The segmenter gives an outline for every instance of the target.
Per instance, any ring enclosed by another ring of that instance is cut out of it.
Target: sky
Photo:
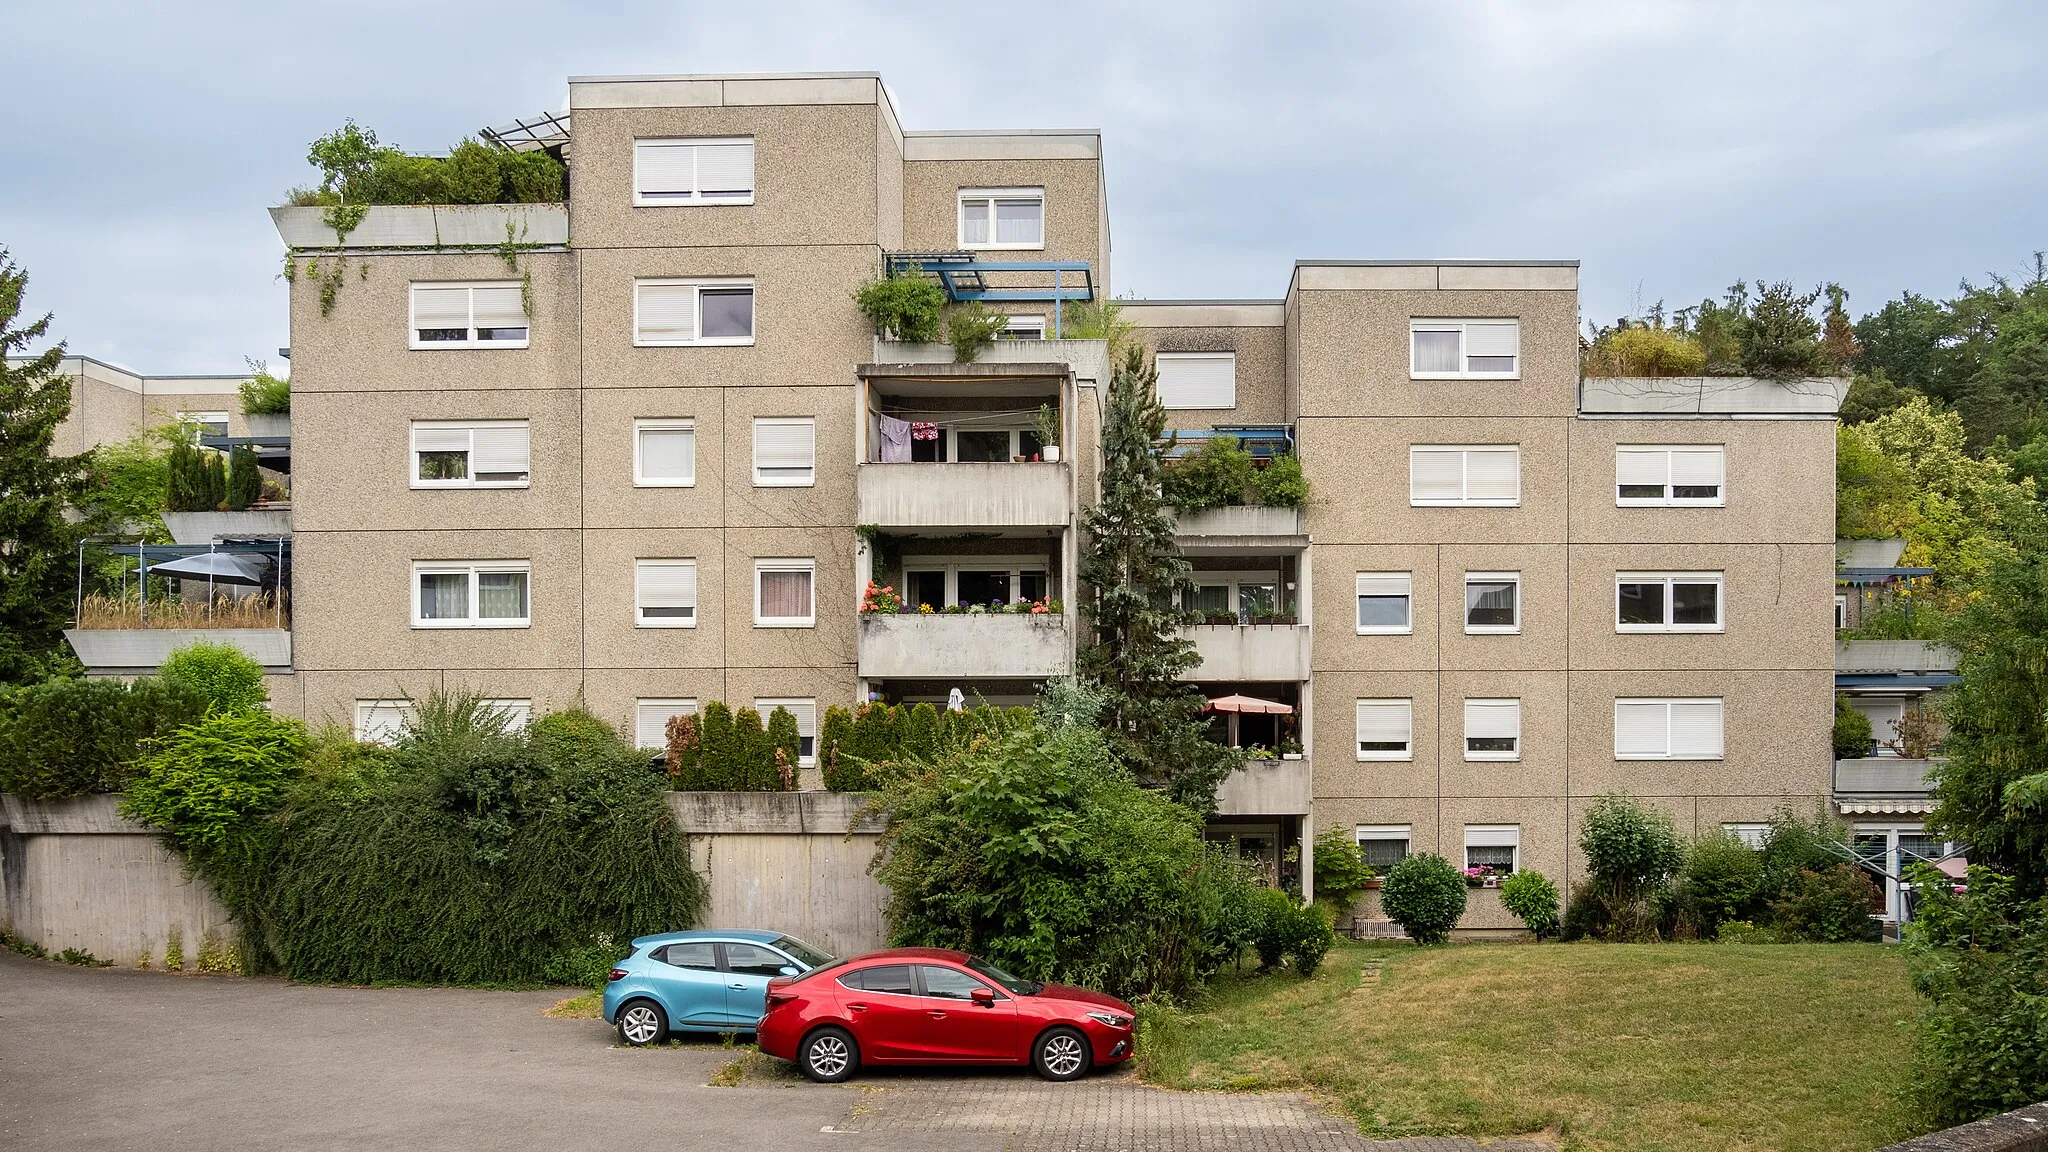
[[[1829,2],[1432,2],[975,4],[588,0],[572,3],[353,0],[346,4],[63,1],[10,10],[0,40],[0,243],[30,275],[28,310],[55,312],[52,334],[72,350],[149,373],[233,372],[289,343],[279,240],[264,210],[313,177],[305,145],[350,117],[407,150],[444,150],[480,127],[565,106],[568,75],[878,70],[909,129],[1098,127],[1104,133],[1117,295],[1157,298],[1279,297],[1296,259],[1500,258],[1581,260],[1581,312],[1598,320],[1718,294],[1737,279],[1841,283],[1859,314],[1906,290],[1946,296],[1965,278],[2021,274],[2048,243],[2048,4]]]

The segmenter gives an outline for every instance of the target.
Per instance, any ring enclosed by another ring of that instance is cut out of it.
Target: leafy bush
[[[1309,485],[1298,457],[1289,453],[1271,457],[1266,466],[1255,473],[1254,481],[1259,503],[1274,507],[1301,508],[1307,505],[1309,497]]]
[[[1405,858],[1390,869],[1381,890],[1381,902],[1386,914],[1419,944],[1438,944],[1448,940],[1450,932],[1464,912],[1467,899],[1466,877],[1446,859],[1433,853],[1416,853]]]
[[[1622,794],[1609,794],[1598,799],[1585,814],[1579,839],[1592,880],[1583,892],[1595,902],[1586,912],[1590,918],[1575,923],[1591,925],[1591,933],[1609,941],[1656,940],[1661,916],[1659,897],[1671,875],[1684,863],[1684,853],[1669,815]]]
[[[1293,904],[1281,926],[1280,939],[1282,951],[1300,976],[1307,978],[1315,974],[1335,942],[1335,932],[1329,912],[1322,906],[1313,904],[1304,906]]]
[[[375,132],[350,122],[309,145],[308,161],[323,173],[318,189],[289,192],[288,201],[299,205],[549,203],[563,200],[565,170],[560,161],[544,151],[516,152],[464,138],[444,158],[413,155],[379,145]]]
[[[1905,936],[1915,988],[1930,1000],[1931,1008],[1920,1017],[1916,1044],[1922,1089],[1937,1123],[1958,1124],[2048,1098],[2048,900],[2020,898],[2012,878],[1980,866],[1971,866],[1965,893],[1929,875],[1920,887],[1921,898]]]
[[[1803,871],[1822,872],[1843,861],[1845,857],[1846,832],[1841,822],[1830,815],[1823,806],[1818,806],[1812,818],[1804,820],[1783,809],[1773,814],[1760,856],[1763,874],[1758,891],[1768,899],[1788,888],[1798,873]]]
[[[1540,939],[1556,931],[1559,924],[1559,892],[1555,885],[1540,872],[1524,869],[1513,873],[1501,884],[1501,901],[1504,908],[1519,918]]]
[[[1582,352],[1582,374],[1588,377],[1688,377],[1704,374],[1707,354],[1696,339],[1675,329],[1640,323],[1626,323],[1603,331]]]
[[[1327,900],[1340,912],[1348,909],[1357,896],[1377,874],[1365,861],[1354,836],[1341,829],[1332,829],[1318,836],[1314,842],[1313,863],[1313,889],[1318,900]]]
[[[0,791],[34,799],[56,799],[124,790],[148,744],[205,715],[206,697],[189,686],[144,677],[127,686],[112,680],[52,680],[0,692]]]
[[[296,777],[307,748],[307,734],[301,722],[251,709],[229,712],[215,711],[170,735],[142,764],[137,777],[130,782],[121,806],[123,814],[163,830],[173,844],[189,851],[219,850],[277,807]]]
[[[887,909],[891,943],[964,948],[1028,978],[1075,982],[1125,996],[1157,991],[1185,997],[1217,966],[1234,958],[1245,937],[1249,880],[1243,867],[1201,840],[1199,819],[1187,809],[1136,785],[1115,758],[1100,729],[1083,723],[1022,723],[957,744],[930,765],[906,765],[890,777],[879,801],[892,814],[875,871],[890,893]]]
[[[1789,938],[1820,943],[1874,942],[1880,939],[1881,928],[1875,915],[1883,910],[1883,895],[1864,872],[1846,863],[1837,863],[1821,871],[1803,870],[1795,874],[1783,892],[1772,903],[1775,929]]]
[[[1185,514],[1218,507],[1257,503],[1258,492],[1253,455],[1242,448],[1236,436],[1215,436],[1165,467],[1161,479],[1161,493],[1166,502]]]
[[[928,343],[938,340],[947,293],[936,281],[914,271],[866,282],[854,293],[857,306],[875,327],[877,334],[905,342]]]
[[[167,682],[185,686],[201,694],[214,712],[229,713],[247,711],[268,705],[268,697],[262,667],[236,646],[202,641],[190,642],[170,652],[160,666],[160,677]]]
[[[1724,831],[1697,839],[1690,847],[1676,885],[1680,912],[1701,939],[1716,939],[1723,922],[1752,919],[1760,909],[1764,871],[1762,856],[1739,838]]]
[[[252,377],[239,385],[239,392],[242,412],[252,415],[287,415],[291,409],[290,381],[271,375],[261,362],[251,363]]]
[[[906,706],[870,702],[851,710],[838,705],[827,709],[817,740],[817,754],[828,790],[866,793],[880,788],[891,767],[909,761],[923,761],[963,747],[979,736],[997,736],[1033,722],[1032,709],[983,706],[943,712],[928,703]]]
[[[981,352],[991,345],[1008,323],[1007,316],[977,301],[971,301],[948,309],[945,318],[946,339],[955,352],[956,361],[964,363],[976,361]]]
[[[231,511],[244,511],[262,497],[262,481],[258,458],[251,448],[239,444],[230,451],[226,487],[226,508]]]
[[[1833,756],[1838,759],[1868,757],[1872,751],[1872,726],[1867,716],[1850,706],[1846,696],[1837,693],[1832,732]]]

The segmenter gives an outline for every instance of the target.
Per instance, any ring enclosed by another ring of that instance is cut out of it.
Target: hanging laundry
[[[911,462],[912,457],[911,443],[912,425],[906,421],[886,415],[878,415],[881,445],[880,460],[885,463]]]
[[[939,439],[939,427],[935,422],[927,421],[920,421],[911,423],[911,435],[914,440],[933,441]]]

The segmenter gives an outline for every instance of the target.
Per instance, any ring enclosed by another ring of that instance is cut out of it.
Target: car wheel
[[[635,999],[620,1008],[616,1018],[617,1033],[623,1043],[633,1046],[659,1045],[669,1037],[669,1026],[665,1014],[658,1004],[646,999]]]
[[[852,1035],[841,1028],[820,1028],[808,1036],[799,1050],[797,1062],[803,1074],[812,1081],[820,1083],[839,1083],[851,1078],[859,1066],[858,1046]]]
[[[1087,1038],[1078,1030],[1068,1027],[1059,1027],[1047,1031],[1038,1038],[1032,1050],[1034,1070],[1043,1078],[1055,1081],[1067,1081],[1079,1079],[1089,1071],[1092,1061]]]

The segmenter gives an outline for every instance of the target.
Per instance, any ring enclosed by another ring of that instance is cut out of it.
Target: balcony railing
[[[269,671],[289,671],[292,661],[292,631],[287,627],[192,628],[137,628],[127,629],[72,628],[64,633],[80,662],[94,675],[152,675],[173,650],[198,641],[235,646]]]
[[[1187,677],[1207,681],[1265,681],[1298,682],[1308,679],[1310,666],[1310,628],[1300,624],[1202,624],[1184,630],[1193,642],[1202,661]]]
[[[1289,815],[1306,815],[1310,809],[1312,774],[1309,760],[1253,760],[1225,778],[1217,789],[1218,816]]]
[[[1297,537],[1303,534],[1303,514],[1300,509],[1264,506],[1226,506],[1180,515],[1176,520],[1175,535],[1185,540],[1192,538],[1244,538]]]
[[[1039,679],[1069,673],[1073,655],[1073,629],[1066,614],[861,614],[859,626],[858,674],[868,679],[909,678]]]
[[[865,463],[858,466],[858,522],[886,528],[949,528],[1066,527],[1073,513],[1069,477],[1065,463],[1023,462],[954,462],[950,463]]]
[[[1879,795],[1926,796],[1931,788],[1926,775],[1938,761],[1930,759],[1913,759],[1898,757],[1866,757],[1835,760],[1834,767],[1834,792],[1839,795]]]

